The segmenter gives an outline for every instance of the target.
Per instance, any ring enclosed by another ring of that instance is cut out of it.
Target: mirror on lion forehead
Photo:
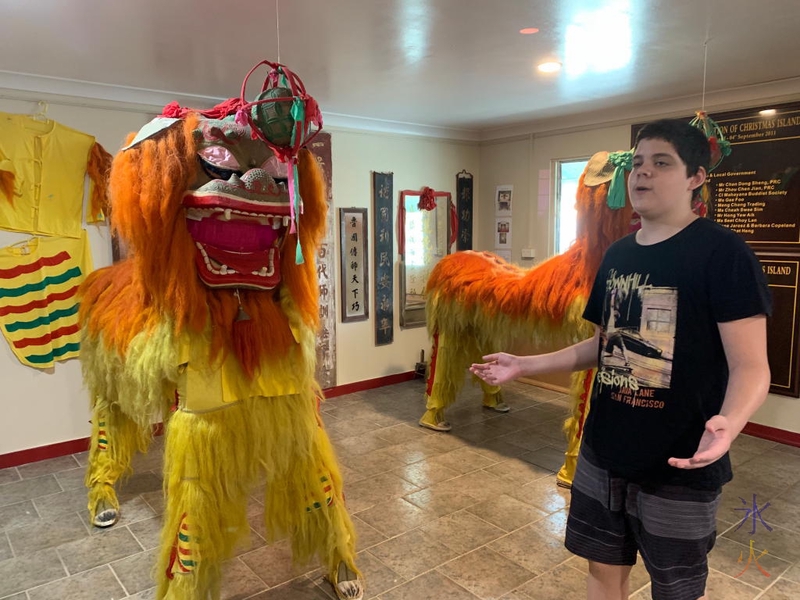
[[[402,328],[422,327],[426,325],[424,288],[433,268],[442,257],[455,251],[455,242],[452,199],[450,192],[434,192],[429,189],[424,197],[422,192],[405,190],[400,193],[399,220],[400,228],[399,234],[400,262],[400,324]]]

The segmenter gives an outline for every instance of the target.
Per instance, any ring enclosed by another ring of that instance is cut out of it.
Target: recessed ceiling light
[[[548,62],[543,62],[537,65],[537,69],[541,72],[546,73],[552,73],[556,72],[560,70],[562,66],[560,62],[552,61],[546,61]]]
[[[767,109],[759,111],[759,115],[764,116],[772,116],[776,114],[776,109]]]
[[[528,35],[535,34],[539,32],[539,29],[534,27],[528,27],[520,30],[519,33],[524,35]]]

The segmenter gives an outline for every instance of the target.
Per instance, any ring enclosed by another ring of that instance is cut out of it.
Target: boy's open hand
[[[720,459],[730,448],[732,441],[732,436],[727,418],[721,415],[716,415],[707,421],[704,432],[700,440],[697,451],[692,457],[687,459],[677,458],[669,458],[668,463],[674,467],[684,469],[694,469],[704,467]]]
[[[520,361],[520,357],[505,353],[497,353],[488,355],[482,357],[485,362],[472,364],[469,370],[478,377],[487,383],[493,385],[499,385],[518,378],[521,374]]]

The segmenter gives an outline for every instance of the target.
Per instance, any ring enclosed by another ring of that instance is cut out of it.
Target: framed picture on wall
[[[500,217],[510,217],[512,213],[512,207],[513,185],[502,185],[496,187],[495,204],[495,216]]]
[[[369,316],[369,292],[368,277],[369,273],[368,256],[368,231],[367,208],[339,208],[340,247],[341,251],[341,264],[342,322],[349,322],[366,320]]]

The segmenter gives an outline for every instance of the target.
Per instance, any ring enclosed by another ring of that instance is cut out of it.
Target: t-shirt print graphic
[[[670,388],[674,342],[677,317],[678,293],[677,288],[667,287],[656,287],[649,284],[649,277],[636,273],[620,275],[613,268],[608,274],[604,307],[604,321],[606,325],[601,336],[600,368],[598,375],[598,382],[613,388],[630,390],[634,397],[644,398],[652,395],[646,393],[645,389]]]

